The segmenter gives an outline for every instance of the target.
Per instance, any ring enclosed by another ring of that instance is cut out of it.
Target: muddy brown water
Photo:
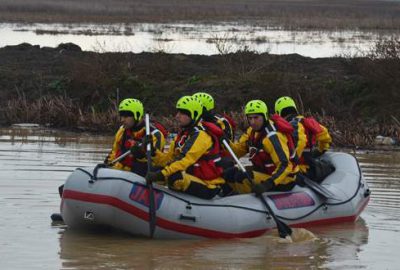
[[[370,203],[357,222],[307,228],[319,238],[315,241],[307,240],[289,244],[282,244],[274,231],[253,239],[219,240],[150,240],[112,231],[78,232],[68,230],[65,226],[51,224],[50,215],[59,211],[59,197],[57,189],[65,180],[69,173],[79,166],[90,166],[102,161],[112,142],[112,137],[77,134],[60,131],[16,128],[0,130],[0,269],[212,269],[398,269],[400,242],[400,152],[393,151],[375,152],[359,151],[355,152],[372,191]]]

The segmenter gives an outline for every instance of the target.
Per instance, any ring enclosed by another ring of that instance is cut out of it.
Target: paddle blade
[[[155,231],[156,223],[156,209],[155,202],[154,193],[151,183],[149,186],[149,222],[150,238],[154,238],[153,237]]]
[[[279,235],[282,238],[286,238],[292,234],[292,229],[285,223],[281,220],[277,218],[275,214],[263,196],[261,195],[262,196],[258,196],[266,208],[270,215],[276,223]]]

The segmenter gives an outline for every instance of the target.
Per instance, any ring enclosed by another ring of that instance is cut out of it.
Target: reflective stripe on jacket
[[[296,150],[296,153],[299,158],[298,164],[302,165],[306,163],[304,157],[305,153],[306,155],[312,151],[314,147],[317,147],[319,152],[324,152],[329,149],[332,139],[326,127],[318,123],[315,119],[310,117],[306,119],[303,115],[299,115],[290,119],[290,124],[294,127],[293,138]]]
[[[173,174],[180,171],[184,171],[206,181],[218,178],[222,175],[222,168],[218,164],[221,158],[219,142],[217,138],[209,132],[200,124],[189,130],[182,131],[176,136],[171,144],[168,152],[164,153],[157,151],[153,160],[157,166],[164,167],[162,172],[165,177],[168,177]]]
[[[281,184],[286,184],[291,182],[295,179],[291,178],[298,170],[297,166],[292,162],[290,156],[291,156],[288,144],[288,139],[287,135],[277,130],[272,120],[268,120],[266,127],[262,130],[258,132],[253,131],[251,127],[249,127],[246,133],[241,136],[238,142],[230,144],[235,153],[240,157],[248,153],[250,154],[250,159],[255,170],[268,174],[271,177],[267,180],[272,180],[276,185]]]

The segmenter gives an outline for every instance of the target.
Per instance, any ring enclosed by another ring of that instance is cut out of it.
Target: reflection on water
[[[65,230],[60,236],[60,256],[63,261],[63,268],[97,269],[107,267],[117,268],[158,269],[162,268],[186,269],[190,268],[201,269],[208,269],[221,267],[231,269],[315,269],[327,266],[339,266],[347,261],[353,261],[362,246],[368,243],[368,229],[361,218],[356,224],[350,223],[322,228],[312,228],[318,232],[320,238],[315,241],[307,241],[289,244],[280,244],[276,234],[268,234],[258,238],[252,239],[220,240],[185,240],[177,241],[140,239],[114,232],[81,233],[74,231]]]
[[[33,129],[0,129],[0,246],[1,269],[166,269],[170,268],[187,269],[327,269],[397,269],[400,261],[396,253],[399,248],[400,213],[399,152],[356,153],[372,191],[370,204],[356,223],[346,223],[337,225],[309,228],[319,239],[312,241],[305,241],[289,244],[280,244],[276,231],[254,239],[218,240],[188,240],[184,241],[152,240],[140,238],[114,231],[76,232],[59,225],[51,225],[49,216],[53,213],[59,211],[59,199],[57,187],[63,183],[71,170],[78,166],[91,166],[103,160],[111,145],[112,137],[95,136],[87,134],[76,134],[51,130]]]
[[[250,50],[262,53],[267,52],[275,54],[286,54],[297,53],[301,55],[313,57],[330,57],[340,55],[353,55],[368,52],[371,47],[380,36],[387,36],[397,33],[349,31],[292,31],[251,25],[237,24],[157,24],[140,23],[132,24],[31,24],[27,25],[21,24],[4,24],[0,25],[0,47],[8,45],[15,45],[26,42],[36,45],[54,47],[61,43],[73,42],[85,50],[105,52],[157,52],[212,55],[222,53],[229,53],[241,50]]]

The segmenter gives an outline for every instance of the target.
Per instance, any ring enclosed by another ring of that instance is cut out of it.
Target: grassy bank
[[[347,1],[343,0],[330,1],[316,0],[284,0],[278,1],[268,0],[264,1],[254,0],[212,0],[175,0],[166,2],[161,0],[142,1],[136,0],[129,1],[121,0],[89,0],[85,1],[63,0],[32,0],[28,1],[22,0],[0,0],[0,21],[7,22],[26,22],[30,23],[39,22],[59,22],[64,23],[77,22],[113,23],[122,22],[174,22],[181,21],[190,22],[243,21],[265,25],[281,27],[289,29],[385,29],[396,30],[400,29],[400,1],[356,0]]]
[[[245,122],[240,112],[248,100],[257,98],[265,100],[272,111],[275,99],[283,95],[290,95],[297,100],[301,111],[316,116],[333,131],[336,145],[370,145],[377,134],[399,138],[400,122],[400,43],[398,39],[379,41],[370,55],[360,58],[327,58],[313,59],[296,55],[279,55],[261,54],[245,51],[223,55],[207,56],[154,53],[105,53],[83,52],[75,45],[63,45],[57,48],[41,48],[27,44],[0,48],[0,124],[7,125],[18,122],[32,122],[73,129],[77,128],[99,132],[113,132],[118,125],[116,105],[122,98],[133,97],[141,99],[149,111],[174,131],[172,116],[175,103],[180,96],[204,89],[215,97],[218,110],[232,113],[243,129]]]
[[[81,131],[90,132],[96,134],[113,134],[120,125],[118,116],[118,112],[114,102],[112,106],[107,110],[102,110],[96,111],[92,106],[90,111],[85,110],[70,98],[54,97],[42,97],[29,102],[24,98],[11,100],[3,108],[7,121],[11,123],[38,123],[42,125],[76,131]],[[333,145],[337,147],[370,147],[376,144],[376,135],[382,135],[393,138],[398,141],[400,138],[400,123],[397,118],[393,118],[393,123],[383,123],[367,124],[361,119],[352,119],[348,121],[339,120],[332,116],[322,115],[306,111],[305,115],[314,117],[328,128],[333,138]],[[179,129],[173,115],[152,115],[151,118],[163,124],[170,132],[175,133],[179,131]],[[244,132],[248,126],[247,121],[242,112],[238,111],[231,111],[226,113],[232,117],[237,125],[237,134]]]

